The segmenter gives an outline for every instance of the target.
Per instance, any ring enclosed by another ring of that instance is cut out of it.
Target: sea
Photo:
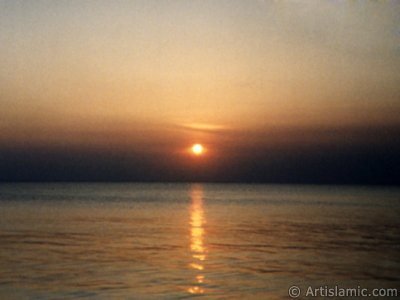
[[[292,299],[323,299],[330,293],[329,299],[361,299],[365,293],[379,292],[379,300],[390,292],[389,299],[400,298],[400,189],[395,187],[237,184],[125,183],[2,183],[0,187],[0,299]],[[350,290],[359,294],[350,295],[337,293]]]

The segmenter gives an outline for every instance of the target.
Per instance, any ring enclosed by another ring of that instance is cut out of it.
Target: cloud
[[[203,123],[188,123],[184,124],[179,124],[178,127],[188,130],[196,131],[213,133],[225,131],[229,131],[227,130],[231,129],[227,126],[215,124]]]

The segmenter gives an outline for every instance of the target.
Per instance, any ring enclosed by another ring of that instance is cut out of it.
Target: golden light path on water
[[[201,185],[193,185],[191,192],[191,197],[192,203],[190,211],[190,218],[191,240],[190,247],[192,255],[193,260],[189,267],[198,271],[195,280],[196,284],[189,288],[188,287],[188,292],[192,294],[200,294],[205,292],[202,286],[201,286],[205,278],[202,272],[204,269],[204,262],[206,258],[206,254],[207,250],[204,244],[204,238],[205,232],[204,228],[205,220],[203,206],[203,191]]]

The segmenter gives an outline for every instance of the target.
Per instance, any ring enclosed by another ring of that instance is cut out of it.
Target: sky
[[[127,1],[39,1],[0,0],[0,181],[17,181],[228,181],[262,182],[400,184],[400,71],[400,1],[222,1],[201,0]],[[195,156],[188,150],[194,142],[203,144],[206,150],[203,156]]]

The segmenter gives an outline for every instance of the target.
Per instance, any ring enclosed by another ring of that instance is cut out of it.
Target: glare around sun
[[[192,152],[196,155],[201,155],[203,153],[204,149],[202,145],[200,144],[194,144],[192,147]]]

